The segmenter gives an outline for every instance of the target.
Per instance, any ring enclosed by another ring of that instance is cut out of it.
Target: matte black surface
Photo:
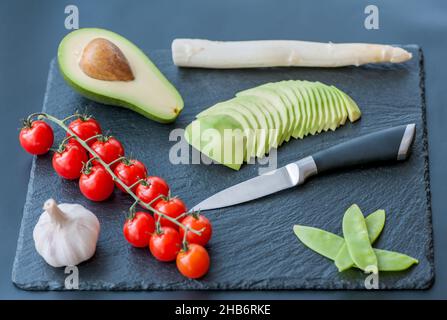
[[[390,128],[362,136],[351,140],[344,143],[329,147],[314,154],[313,158],[316,164],[318,173],[356,166],[382,162],[397,161],[398,152],[407,124]]]
[[[102,229],[96,255],[93,259],[80,265],[80,289],[140,290],[145,289],[363,289],[365,276],[361,271],[353,270],[340,274],[333,264],[303,246],[296,238],[292,230],[294,224],[310,225],[341,234],[341,218],[345,209],[356,202],[367,213],[382,207],[387,213],[386,228],[375,246],[409,254],[420,260],[419,265],[405,272],[381,274],[380,287],[387,289],[425,289],[431,284],[434,274],[433,263],[431,218],[428,195],[428,172],[420,52],[417,47],[407,47],[414,55],[413,61],[392,67],[387,65],[337,69],[304,69],[208,70],[178,69],[172,65],[169,51],[158,51],[151,54],[153,60],[182,93],[186,107],[175,124],[165,125],[156,123],[125,109],[95,104],[74,93],[62,80],[53,61],[43,110],[61,118],[85,106],[99,120],[105,130],[109,130],[123,142],[128,153],[145,162],[150,173],[166,178],[174,194],[180,196],[190,206],[224,188],[256,175],[259,165],[244,166],[238,173],[220,165],[174,165],[169,162],[169,150],[176,143],[168,140],[171,130],[185,127],[198,112],[218,101],[230,98],[235,92],[267,82],[289,79],[317,80],[335,85],[350,95],[359,105],[363,113],[363,119],[354,124],[348,124],[336,131],[286,143],[278,150],[278,167],[329,146],[363,134],[404,123],[416,123],[417,131],[412,157],[407,161],[399,164],[338,172],[313,179],[299,189],[291,189],[250,203],[205,213],[213,221],[214,235],[209,247],[212,263],[210,272],[200,281],[187,280],[180,275],[174,265],[156,262],[145,249],[132,249],[122,237],[121,230],[125,211],[131,203],[128,197],[118,192],[107,203],[91,203],[80,194],[76,182],[63,181],[53,173],[49,156],[36,158],[33,165],[16,258],[13,271],[13,281],[23,289],[62,289],[64,284],[64,270],[51,268],[36,253],[32,239],[32,231],[46,199],[51,196],[61,202],[75,202],[83,204],[98,215]]]

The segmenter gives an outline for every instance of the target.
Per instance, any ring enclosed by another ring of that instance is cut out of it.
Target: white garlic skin
[[[100,225],[96,216],[80,204],[69,204],[63,203],[58,205],[53,199],[48,199],[44,205],[44,211],[41,215],[34,229],[33,234],[36,250],[44,259],[48,264],[54,267],[74,266],[91,258],[95,254],[100,229]]]

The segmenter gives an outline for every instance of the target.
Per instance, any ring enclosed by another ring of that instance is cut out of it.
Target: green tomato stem
[[[76,111],[76,113],[66,117],[67,118],[65,118],[60,121],[65,122],[70,119],[75,117],[79,117],[80,116]]]
[[[128,187],[131,189],[132,189],[140,183],[146,179],[140,179],[134,183],[130,186]]]
[[[64,122],[67,118],[60,120],[53,116],[46,113],[32,113],[28,118],[30,121],[32,117],[38,116],[40,118],[44,118],[54,123],[59,126],[64,130],[69,133],[70,136],[78,141],[89,153],[93,155],[93,158],[101,164],[112,177],[114,181],[120,185],[135,201],[135,203],[138,203],[148,210],[156,213],[160,216],[158,220],[162,217],[168,220],[177,225],[185,230],[185,234],[189,231],[200,236],[201,232],[199,231],[184,225],[173,218],[155,209],[149,204],[145,203],[134,194],[131,187],[129,187],[114,174],[113,170],[109,167],[114,163],[125,158],[126,157],[122,157],[117,159],[109,164],[105,163],[94,150],[91,149],[88,144],[73,132]]]
[[[74,137],[72,136],[68,136],[66,137],[61,141],[60,146],[62,146],[68,141]]]
[[[148,203],[149,206],[150,204],[150,206],[158,200],[164,197],[161,193],[160,195],[159,195]]]
[[[187,233],[188,230],[185,230],[183,237],[182,246],[183,251],[186,251],[184,252],[188,251]]]
[[[95,135],[84,140],[85,142],[89,142],[88,141],[104,136],[102,134],[99,134]]]
[[[109,163],[108,165],[111,166],[116,163],[126,158],[125,156],[122,156],[118,158]]]

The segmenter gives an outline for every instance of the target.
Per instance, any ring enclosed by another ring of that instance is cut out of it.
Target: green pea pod
[[[338,248],[339,251],[345,242],[343,238],[339,236],[321,229],[310,227],[295,225],[293,229],[298,238],[309,248],[334,261],[338,252],[334,249]],[[378,267],[379,271],[401,271],[407,269],[412,265],[418,263],[418,260],[404,254],[396,252],[378,249],[374,249],[378,262]],[[355,264],[354,267],[358,267]]]
[[[373,249],[370,243],[367,226],[366,227],[365,219],[359,207],[354,204],[345,212],[342,222],[344,238],[351,258],[360,269],[365,270],[369,267],[375,266],[377,269],[377,259]]]
[[[298,225],[295,225],[293,228],[294,232],[301,242],[314,251],[332,260],[334,260],[336,256],[346,241],[341,237],[332,233],[316,228]]]
[[[365,220],[367,228],[370,243],[373,244],[380,234],[383,229],[385,221],[385,210],[377,210],[366,217]],[[348,250],[346,243],[345,243],[340,250],[337,255],[335,259],[335,264],[340,272],[348,269],[354,266],[354,262],[351,257]]]
[[[377,258],[379,271],[401,271],[407,269],[414,264],[418,264],[419,262],[417,259],[401,253],[390,251],[378,249],[374,249]]]

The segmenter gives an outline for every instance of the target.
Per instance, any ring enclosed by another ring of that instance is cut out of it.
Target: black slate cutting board
[[[285,191],[250,203],[205,213],[213,221],[214,235],[208,246],[212,264],[209,272],[202,280],[188,280],[181,276],[173,263],[161,263],[154,260],[147,249],[136,249],[128,246],[121,233],[125,212],[131,203],[130,198],[116,191],[112,199],[104,203],[91,203],[78,192],[77,182],[61,180],[52,170],[50,155],[34,158],[12,277],[18,287],[31,290],[64,290],[64,268],[53,268],[47,265],[34,249],[32,231],[46,199],[52,197],[61,202],[80,203],[96,213],[101,223],[101,233],[95,257],[79,266],[79,288],[83,290],[274,289],[364,289],[365,274],[356,269],[338,273],[333,263],[305,247],[298,240],[291,229],[294,224],[310,225],[341,234],[341,219],[344,212],[353,202],[359,204],[365,214],[383,207],[387,214],[385,227],[375,247],[403,252],[419,259],[420,263],[407,271],[380,273],[379,283],[381,289],[424,289],[430,286],[434,278],[424,93],[423,62],[420,49],[415,46],[406,46],[415,55],[411,61],[398,65],[372,65],[334,69],[300,68],[277,68],[242,70],[217,70],[179,69],[172,65],[169,51],[157,51],[150,54],[153,60],[180,91],[185,101],[185,108],[175,124],[165,125],[156,123],[125,109],[100,105],[86,100],[71,90],[60,77],[55,60],[51,65],[44,105],[44,111],[63,118],[76,110],[85,108],[99,120],[105,130],[109,130],[123,142],[128,153],[141,160],[148,166],[150,174],[163,176],[168,182],[174,194],[180,196],[189,207],[222,189],[256,175],[260,165],[246,165],[238,172],[219,165],[174,165],[169,162],[169,150],[177,142],[169,140],[170,132],[176,128],[184,128],[198,112],[218,101],[230,98],[238,91],[267,82],[288,79],[303,79],[333,84],[348,93],[359,105],[363,113],[362,119],[354,124],[348,124],[336,131],[286,143],[278,151],[278,165],[282,166],[321,149],[363,134],[401,124],[416,122],[417,132],[411,158],[403,163],[348,170],[314,178],[301,187]],[[62,137],[62,130],[56,130],[58,137]]]

